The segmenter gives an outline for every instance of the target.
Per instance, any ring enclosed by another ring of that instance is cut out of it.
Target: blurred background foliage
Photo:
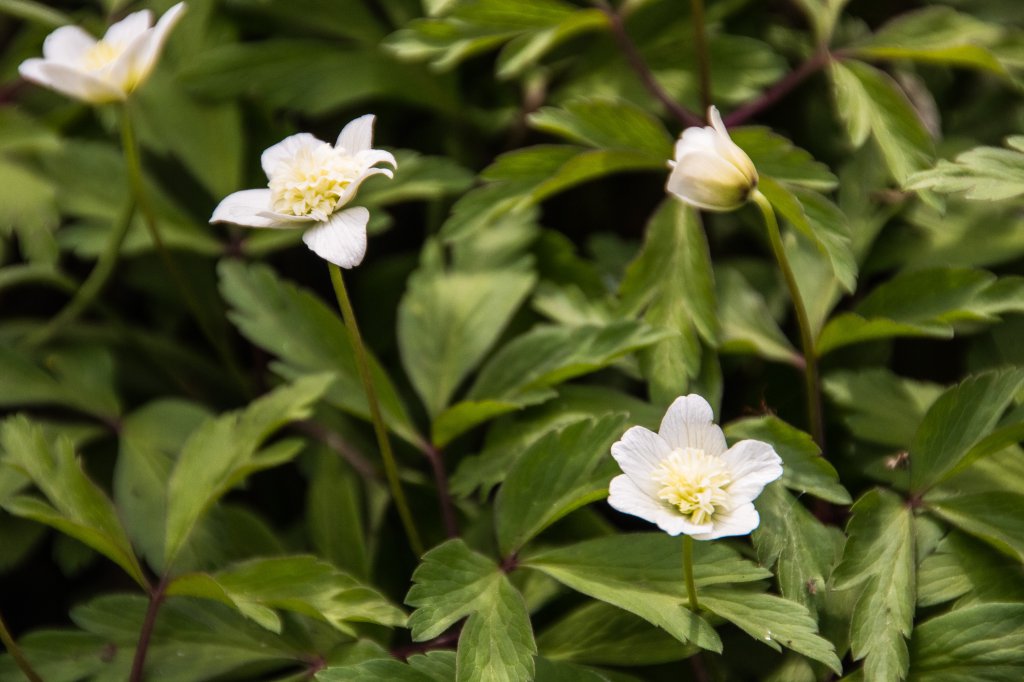
[[[835,679],[828,666],[837,653],[850,680],[1009,680],[1024,677],[1024,470],[1019,393],[1024,363],[1024,211],[1024,22],[1018,1],[710,0],[706,5],[713,96],[788,228],[787,246],[816,331],[826,409],[825,460],[805,432],[795,326],[755,210],[701,216],[665,199],[666,160],[689,112],[702,109],[690,6],[676,0],[625,0],[615,6],[558,0],[192,0],[152,78],[131,101],[161,233],[199,301],[205,334],[173,284],[139,216],[132,220],[113,279],[83,316],[54,328],[51,322],[91,271],[130,200],[114,106],[95,110],[18,79],[17,68],[55,27],[73,22],[96,34],[130,10],[173,3],[0,1],[0,408],[13,414],[0,432],[0,612],[46,680],[126,680],[148,603],[143,588],[173,575],[148,656],[149,680],[400,680],[541,680]],[[702,652],[668,612],[682,602],[677,546],[597,504],[614,469],[607,448],[627,424],[655,425],[672,397],[691,391],[707,396],[732,437],[772,441],[786,462],[787,476],[758,501],[763,526],[753,538],[702,547],[707,592],[725,655]],[[372,214],[368,257],[349,279],[418,523],[430,547],[459,534],[422,562],[409,552],[384,486],[351,347],[332,302],[327,273],[292,232],[207,224],[215,204],[231,191],[262,185],[261,150],[299,130],[331,141],[346,122],[369,111],[377,115],[376,142],[398,158],[396,179],[370,178],[358,196]],[[455,572],[481,591],[471,598],[441,587]],[[21,679],[11,658],[3,657],[0,679]],[[449,626],[469,615],[456,652]],[[507,651],[483,654],[491,638],[511,642]]]

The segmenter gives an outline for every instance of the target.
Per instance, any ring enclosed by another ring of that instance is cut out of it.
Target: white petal
[[[713,410],[705,399],[695,393],[678,398],[670,405],[660,425],[659,434],[672,448],[684,448],[688,447],[702,450],[709,455],[718,455],[726,450],[726,442],[721,429],[713,423]]]
[[[728,131],[716,106],[711,105],[708,109],[707,116],[711,122],[713,130],[724,137],[729,138]]]
[[[677,142],[676,141],[674,158],[677,160],[686,153],[697,151],[704,151],[714,153],[715,149],[715,138],[717,134],[712,128],[704,127],[692,127],[684,130]]]
[[[351,268],[360,264],[366,252],[367,242],[366,226],[369,219],[369,211],[362,207],[354,207],[334,214],[328,222],[320,223],[303,233],[303,240],[312,251],[322,258],[343,268]]]
[[[273,175],[275,169],[282,163],[289,161],[303,149],[313,149],[325,143],[309,133],[299,133],[287,137],[264,151],[261,156],[262,167],[268,178]]]
[[[143,10],[128,15],[122,20],[111,25],[104,36],[103,40],[114,45],[125,45],[144,33],[152,26],[152,13],[148,10]]]
[[[672,449],[668,442],[657,434],[641,426],[634,426],[626,431],[620,440],[612,445],[611,453],[623,472],[646,494],[655,499],[660,486],[653,478],[653,473],[669,455]]]
[[[375,118],[371,113],[353,120],[345,126],[339,135],[335,147],[353,155],[359,152],[370,150],[372,146],[373,129]]]
[[[133,83],[132,88],[137,87],[151,74],[170,32],[180,20],[184,14],[186,7],[185,2],[179,2],[163,14],[153,29],[147,32],[137,45],[133,43],[129,57],[131,61],[129,75]]]
[[[745,203],[753,186],[751,180],[738,168],[717,153],[699,152],[688,152],[680,157],[669,176],[665,189],[685,202],[706,210],[719,211],[731,211]]]
[[[84,30],[77,26],[64,26],[57,29],[47,36],[43,45],[43,57],[47,60],[68,64],[78,64],[87,52],[96,45],[96,40]]]
[[[372,149],[356,153],[355,156],[359,163],[363,164],[367,167],[372,167],[379,163],[386,163],[397,169],[397,163],[394,156],[389,152],[382,150],[376,150]]]
[[[755,440],[744,440],[735,444],[720,456],[730,468],[732,481],[728,487],[728,494],[735,500],[734,504],[753,501],[767,484],[781,477],[783,473],[782,460],[770,444]]]
[[[610,481],[608,502],[612,507],[621,512],[637,516],[657,525],[660,529],[673,536],[685,533],[690,534],[713,531],[713,524],[696,525],[669,506],[647,496],[627,475],[620,475]]]
[[[691,533],[692,537],[697,540],[712,540],[722,537],[747,535],[759,526],[759,515],[753,504],[747,503],[735,509],[718,512],[713,516],[712,530],[703,532]]]
[[[393,178],[393,173],[390,169],[378,168],[369,168],[359,177],[349,184],[339,196],[336,206],[336,209],[346,205],[353,198],[363,182],[368,178],[379,173],[389,178]]]
[[[229,195],[221,201],[214,211],[210,219],[210,223],[226,222],[245,226],[263,228],[297,227],[296,225],[281,220],[282,216],[275,215],[271,209],[271,193],[269,189],[253,189],[240,191]]]
[[[28,59],[19,66],[19,74],[24,78],[69,96],[89,103],[100,104],[124,99],[126,95],[122,90],[88,73],[76,69],[65,64],[38,59]]]

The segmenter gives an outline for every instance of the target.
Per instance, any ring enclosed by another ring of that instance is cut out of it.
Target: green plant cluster
[[[89,106],[19,79],[18,64],[40,55],[45,36],[68,23],[97,34],[131,10],[167,11],[173,2],[0,0],[0,567],[0,680],[198,682],[202,680],[463,682],[692,680],[989,682],[1024,680],[1024,195],[1024,20],[1018,0],[943,0],[913,3],[831,0],[579,0],[191,0],[151,77],[123,103]],[[208,224],[214,206],[233,191],[265,185],[260,152],[302,130],[332,141],[348,120],[376,113],[375,144],[396,156],[395,178],[369,178],[357,198],[371,213],[366,261],[345,275],[370,357],[370,372],[424,553],[415,550],[389,488],[353,341],[336,307],[327,266],[303,246],[300,231]],[[755,500],[761,523],[751,535],[696,543],[691,566],[700,608],[687,601],[681,542],[604,502],[618,467],[608,451],[631,425],[655,428],[677,395],[705,396],[731,442],[753,438],[773,445],[785,472]],[[750,204],[732,213],[700,213],[664,192],[675,140],[714,103],[759,173],[757,188],[777,214],[808,331],[804,343],[760,213]]]

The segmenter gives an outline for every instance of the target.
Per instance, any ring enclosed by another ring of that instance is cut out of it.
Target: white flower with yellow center
[[[688,204],[700,209],[712,211],[732,211],[745,204],[757,186],[758,180],[757,170],[748,155],[732,141],[717,109],[712,106],[707,112],[713,126],[686,128],[675,145],[675,159],[668,162],[671,172],[666,185],[666,190]]]
[[[650,521],[671,535],[685,534],[699,540],[748,534],[759,525],[759,516],[752,502],[767,484],[779,478],[783,472],[780,458],[770,444],[754,440],[743,440],[728,448],[722,431],[714,422],[710,405],[699,395],[688,395],[676,399],[664,415],[658,434],[639,426],[630,428],[610,450],[624,473],[611,481],[608,502],[615,509]]]
[[[97,104],[123,100],[146,80],[152,71],[170,31],[181,18],[187,6],[181,1],[168,10],[153,27],[151,11],[145,10],[133,13],[110,27],[99,42],[78,26],[64,26],[53,31],[45,40],[43,46],[43,58],[28,59],[19,66],[19,74],[26,79],[85,102]]]
[[[346,124],[334,146],[307,133],[294,134],[263,152],[262,167],[269,180],[267,189],[244,190],[228,195],[215,209],[210,222],[225,222],[260,228],[304,228],[303,240],[309,248],[322,258],[341,267],[350,268],[359,264],[365,255],[367,240],[366,228],[370,213],[362,206],[342,210],[354,197],[361,183],[376,173],[393,177],[392,170],[374,167],[380,162],[396,167],[396,161],[390,152],[372,149],[374,115],[366,115]]]

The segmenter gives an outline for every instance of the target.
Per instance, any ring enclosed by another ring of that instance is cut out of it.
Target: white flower
[[[712,211],[731,211],[743,205],[757,186],[758,175],[755,167],[747,154],[732,141],[717,109],[713,106],[708,109],[708,116],[713,125],[705,127],[692,127],[684,130],[675,146],[675,159],[668,162],[671,171],[665,189],[686,203],[701,209]]]
[[[333,146],[307,133],[292,135],[262,153],[262,167],[269,180],[268,189],[245,190],[233,193],[220,202],[211,218],[211,222],[226,222],[258,228],[304,228],[303,240],[309,248],[322,258],[341,267],[350,268],[359,264],[365,255],[369,212],[363,206],[339,210],[350,202],[365,179],[378,173],[393,178],[392,170],[373,167],[382,162],[397,167],[392,153],[371,149],[374,115],[365,115],[347,124]]]
[[[658,434],[639,426],[631,427],[610,450],[624,473],[611,481],[609,503],[615,509],[650,521],[671,535],[686,534],[698,540],[748,534],[759,525],[759,516],[752,503],[766,485],[782,476],[781,460],[770,444],[754,440],[744,440],[727,449],[723,431],[714,422],[710,405],[699,395],[688,395],[676,399],[664,415]]]
[[[152,71],[169,33],[184,13],[187,4],[181,2],[170,8],[153,27],[152,14],[149,10],[137,11],[111,26],[99,42],[78,26],[63,26],[52,32],[44,41],[42,58],[27,59],[19,67],[19,72],[24,78],[74,98],[95,104],[122,100],[143,83]]]

